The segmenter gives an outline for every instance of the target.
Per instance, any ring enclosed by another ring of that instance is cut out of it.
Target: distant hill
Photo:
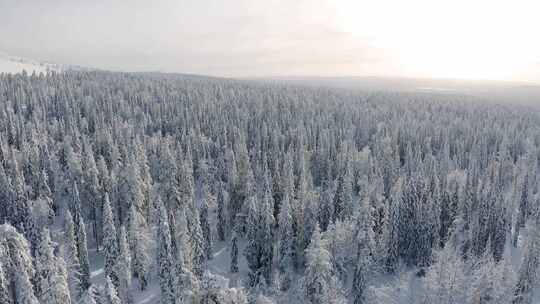
[[[30,74],[35,71],[37,73],[51,71],[57,71],[76,70],[80,71],[87,70],[93,70],[91,69],[79,66],[67,65],[54,63],[26,58],[10,55],[6,53],[0,51],[0,73],[21,73],[23,70]]]
[[[357,90],[370,91],[419,92],[441,94],[463,94],[477,97],[487,101],[498,103],[510,103],[540,107],[540,84],[498,81],[436,79],[377,77],[276,77],[274,78],[259,78],[255,80],[310,86],[342,88]]]

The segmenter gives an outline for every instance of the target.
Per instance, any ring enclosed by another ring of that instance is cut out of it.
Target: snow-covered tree
[[[384,255],[384,264],[386,271],[391,273],[396,270],[399,260],[399,233],[400,215],[402,195],[402,190],[403,182],[401,178],[396,183],[392,188],[391,193],[391,197],[389,203],[387,215],[385,219],[384,225],[382,245],[382,252]]]
[[[81,287],[83,290],[87,289],[90,285],[90,268],[88,251],[87,244],[86,230],[84,220],[82,217],[79,217],[78,225],[76,225],[77,245],[77,249],[80,268],[80,279]]]
[[[92,284],[82,295],[77,303],[80,304],[98,304],[99,297],[99,293],[98,292]]]
[[[132,260],[126,233],[125,226],[122,226],[120,230],[119,241],[119,248],[118,257],[114,266],[114,272],[118,279],[118,284],[117,288],[119,297],[123,303],[132,303],[132,299],[130,290],[132,278],[132,269],[131,264]]]
[[[37,295],[40,303],[45,304],[67,304],[71,303],[68,281],[67,280],[67,272],[66,265],[62,257],[55,257],[53,249],[52,243],[48,229],[43,229],[42,234],[41,241],[36,251],[35,270],[36,268],[35,281],[35,286]]]
[[[295,249],[293,225],[292,212],[290,204],[290,198],[287,192],[285,193],[281,203],[278,221],[279,226],[278,237],[278,268],[281,273],[282,278],[280,282],[282,289],[288,289],[291,283],[291,272],[293,272],[294,263],[293,265]]]
[[[516,287],[515,285],[513,304],[527,304],[532,303],[533,298],[533,289],[538,279],[538,275],[540,264],[540,220],[537,213],[534,220],[530,221],[528,229],[528,239],[521,265],[518,272]]]
[[[465,303],[467,299],[468,291],[465,278],[465,265],[459,253],[449,243],[437,254],[435,262],[429,267],[423,280],[425,287],[425,294],[424,302],[429,303],[443,303],[452,304]]]
[[[31,282],[35,272],[33,265],[33,261],[27,241],[23,235],[16,231],[14,227],[8,224],[0,225],[0,242],[5,250],[4,256],[8,262],[6,269],[11,282],[11,291],[14,303],[19,304],[39,304],[38,300],[34,292],[34,287]]]
[[[191,246],[191,264],[193,272],[197,277],[201,278],[203,274],[204,270],[204,266],[206,262],[207,256],[205,249],[205,241],[203,233],[201,226],[199,213],[197,208],[195,207],[191,209],[191,215],[188,219],[189,239],[189,243]]]
[[[372,211],[371,202],[367,196],[363,201],[357,217],[356,230],[356,239],[357,245],[356,262],[352,288],[354,296],[354,304],[363,304],[365,299],[365,292],[367,284],[367,281],[371,274],[373,265],[375,244],[374,244]]]
[[[231,258],[230,267],[230,272],[232,273],[236,273],[239,271],[238,266],[238,242],[236,232],[233,232],[231,239],[231,249],[230,260]]]
[[[267,283],[271,284],[272,280],[271,275],[272,275],[273,247],[273,235],[272,228],[274,224],[273,211],[273,199],[271,194],[270,183],[268,175],[266,173],[264,185],[264,192],[259,206],[257,206],[254,198],[250,200],[247,228],[248,230],[247,236],[248,240],[248,244],[245,250],[245,254],[249,267],[251,271],[250,276],[250,281],[253,286],[257,285],[261,276],[264,278]]]
[[[117,296],[117,291],[113,283],[111,278],[107,275],[105,284],[103,287],[101,291],[100,303],[105,304],[122,304],[121,299]]]
[[[0,257],[2,257],[2,260],[0,260],[0,303],[11,304],[13,303],[12,299],[9,293],[9,283],[7,280],[6,274],[4,269],[3,262],[4,258],[3,253],[0,253]],[[0,250],[4,251],[3,250],[3,248],[0,248]]]
[[[161,293],[161,303],[166,304],[175,304],[175,280],[174,263],[173,258],[174,254],[172,248],[170,231],[167,214],[163,205],[161,205],[159,210],[160,214],[159,221],[159,226],[157,234],[158,240],[157,258],[159,282]]]
[[[218,190],[217,204],[218,204],[216,229],[217,231],[218,237],[220,241],[225,241],[228,230],[228,223],[227,218],[228,220],[227,207],[226,209],[227,204],[226,199],[227,195],[221,185]]]
[[[150,267],[152,263],[152,253],[153,241],[150,234],[147,222],[141,213],[137,211],[135,205],[132,205],[130,209],[128,239],[129,239],[130,251],[134,276],[138,278],[140,289],[145,290],[148,284]]]
[[[200,220],[204,241],[204,246],[205,256],[207,260],[211,260],[213,256],[212,249],[212,232],[210,224],[208,203],[205,198],[202,203],[200,214]]]
[[[111,207],[110,201],[107,194],[105,197],[105,202],[103,208],[103,251],[105,263],[104,266],[105,270],[105,274],[111,278],[116,285],[118,279],[114,267],[118,258],[119,253],[116,228],[115,227],[114,218]]]
[[[340,220],[342,221],[351,216],[353,210],[352,205],[353,207],[352,179],[350,170],[346,169],[344,173],[341,174],[338,180],[336,192],[334,198],[334,213],[333,220]]]
[[[64,240],[62,249],[63,255],[67,270],[68,276],[67,280],[72,300],[78,299],[84,291],[81,280],[81,271],[78,252],[77,245],[77,239],[75,233],[75,228],[71,214],[68,209],[65,214],[64,225]]]
[[[345,303],[343,291],[337,279],[334,275],[330,258],[330,254],[325,247],[321,236],[319,226],[315,227],[310,244],[306,250],[306,268],[302,282],[302,294],[306,303],[316,304],[329,303]]]
[[[478,264],[473,270],[471,288],[469,289],[470,293],[468,296],[468,303],[474,304],[491,303],[503,304],[504,303],[511,303],[513,298],[514,284],[514,273],[509,260],[505,259],[497,263],[487,250],[485,255],[481,259]]]

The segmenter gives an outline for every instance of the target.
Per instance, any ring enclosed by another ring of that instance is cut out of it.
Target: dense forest
[[[363,303],[518,304],[540,303],[539,273],[540,255],[540,113],[510,104],[497,105],[459,94],[379,92],[176,75],[96,72],[51,72],[47,74],[0,74],[0,299],[1,304],[190,304],[301,303],[320,304]]]

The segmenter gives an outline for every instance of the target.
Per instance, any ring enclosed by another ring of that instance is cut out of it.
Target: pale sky
[[[530,0],[409,0],[405,1],[377,0],[264,0],[66,0],[0,0],[0,50],[13,55],[61,63],[125,71],[160,71],[240,77],[289,76],[377,76],[476,79],[540,82],[540,1]]]

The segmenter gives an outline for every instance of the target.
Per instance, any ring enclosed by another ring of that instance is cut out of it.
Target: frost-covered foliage
[[[67,72],[42,75],[0,75],[0,224],[0,269],[0,302],[9,304],[62,303],[137,303],[140,295],[152,294],[159,303],[343,303],[538,303],[540,254],[539,200],[540,116],[530,108],[490,104],[463,95],[357,91],[172,75],[93,72]],[[106,282],[90,271],[102,266]]]

